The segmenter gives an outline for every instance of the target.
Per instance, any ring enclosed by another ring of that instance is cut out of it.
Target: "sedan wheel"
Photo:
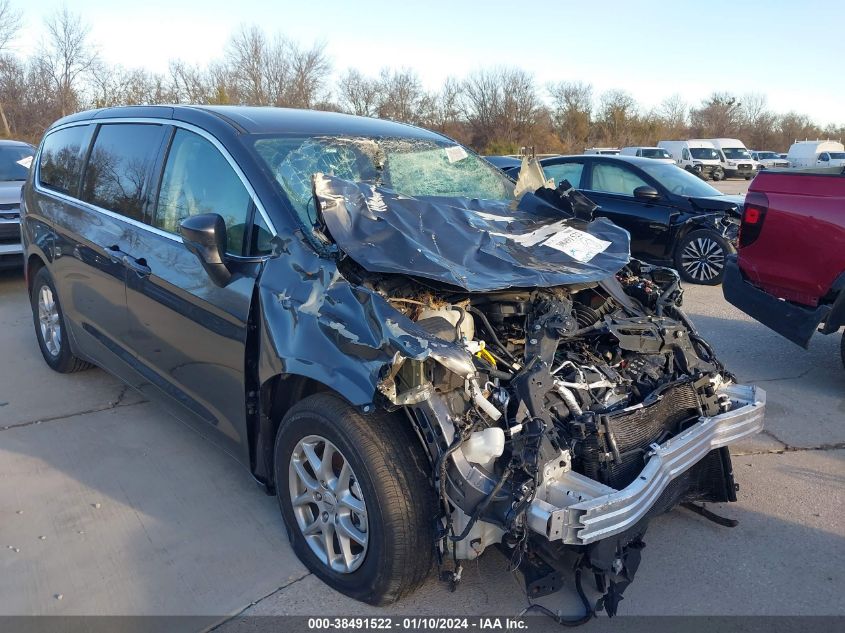
[[[344,574],[351,573],[360,567],[366,555],[368,542],[368,529],[367,510],[358,479],[349,462],[340,450],[328,440],[318,435],[309,435],[298,442],[291,456],[289,467],[289,492],[297,524],[311,551],[325,564],[336,572]]]
[[[684,280],[693,283],[707,285],[717,285],[723,280],[726,256],[734,250],[728,241],[715,231],[702,230],[692,232],[681,241],[676,252],[675,261],[676,267]]]

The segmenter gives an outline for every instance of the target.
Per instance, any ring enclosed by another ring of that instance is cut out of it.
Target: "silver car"
[[[27,143],[11,140],[0,140],[0,268],[22,265],[22,251],[20,231],[20,209],[21,189],[29,173],[29,168],[36,149]]]

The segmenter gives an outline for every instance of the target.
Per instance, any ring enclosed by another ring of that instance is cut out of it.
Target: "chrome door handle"
[[[124,253],[122,260],[123,264],[130,270],[143,277],[149,276],[152,272],[151,269],[143,258],[137,259],[125,254]]]

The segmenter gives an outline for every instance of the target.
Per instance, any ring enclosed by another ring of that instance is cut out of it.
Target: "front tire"
[[[60,373],[72,373],[93,367],[90,363],[81,360],[72,353],[68,340],[68,331],[59,299],[51,277],[46,268],[41,268],[34,277],[30,297],[36,335],[40,349],[45,361],[50,368]]]
[[[309,570],[333,588],[357,600],[377,605],[389,604],[413,592],[428,576],[434,561],[436,500],[429,478],[429,464],[418,439],[405,418],[380,412],[365,416],[336,395],[320,393],[305,398],[291,408],[282,421],[275,441],[274,468],[277,496],[293,549]]]
[[[720,167],[718,167],[712,172],[711,177],[713,181],[720,181],[725,179],[725,171]]]
[[[683,280],[692,283],[704,285],[717,285],[721,283],[724,277],[726,256],[736,251],[728,240],[714,230],[703,229],[690,232],[677,245],[674,258],[676,268]]]

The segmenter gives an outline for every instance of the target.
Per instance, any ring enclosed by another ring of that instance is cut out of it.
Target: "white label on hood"
[[[450,163],[454,163],[462,160],[468,157],[468,154],[464,148],[460,146],[452,146],[450,147],[446,147],[445,150],[446,156]]]
[[[604,251],[612,243],[597,238],[585,232],[569,227],[565,227],[542,243],[542,245],[561,251],[578,261],[583,263],[588,262],[598,254]]]
[[[29,169],[31,165],[33,158],[33,156],[27,156],[20,160],[16,161],[17,163],[25,168]]]

